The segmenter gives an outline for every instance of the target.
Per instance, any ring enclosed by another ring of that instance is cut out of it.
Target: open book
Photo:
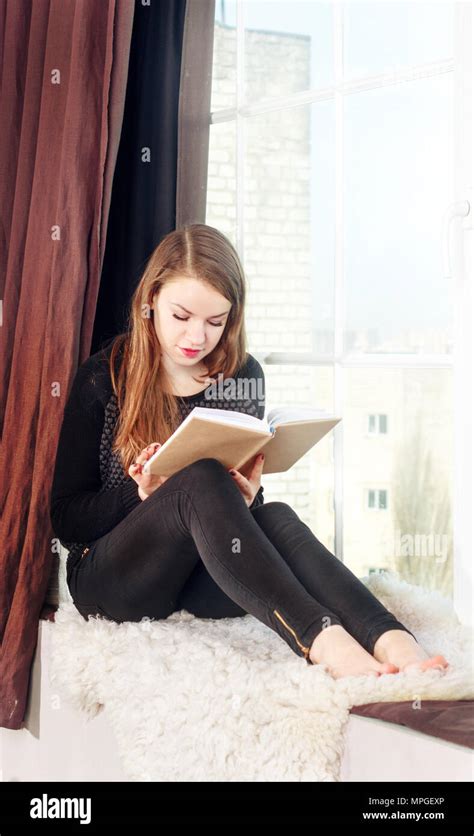
[[[265,418],[261,419],[241,412],[207,407],[194,407],[174,432],[144,466],[143,472],[164,476],[169,476],[200,458],[214,457],[228,468],[235,468],[245,476],[249,475],[255,456],[262,451],[265,457],[262,473],[276,473],[286,471],[327,434],[342,419],[323,411],[305,407],[280,407],[272,409]]]

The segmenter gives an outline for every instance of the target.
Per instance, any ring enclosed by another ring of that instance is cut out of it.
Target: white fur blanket
[[[351,706],[378,701],[473,698],[474,692],[471,667],[472,639],[470,630],[458,621],[450,602],[438,594],[409,584],[388,573],[360,579],[415,635],[428,652],[442,652],[452,665],[448,672],[432,671],[334,679],[320,666],[309,666],[275,633],[252,616],[221,620],[199,619],[183,610],[162,621],[145,620],[120,624],[95,617],[86,622],[69,601],[57,610],[53,635],[52,681],[63,698],[90,718],[105,709],[118,743],[123,770],[129,781],[338,781],[346,726]]]

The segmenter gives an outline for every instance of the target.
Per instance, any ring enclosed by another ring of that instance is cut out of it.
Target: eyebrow
[[[171,302],[171,304],[175,305],[181,308],[187,313],[193,315],[192,312],[189,311],[180,304],[179,303]],[[228,310],[223,312],[219,314],[208,317],[209,318],[216,318],[222,316],[230,311],[230,307]]]

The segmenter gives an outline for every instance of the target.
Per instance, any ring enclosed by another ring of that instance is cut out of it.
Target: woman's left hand
[[[241,473],[233,468],[228,470],[240,490],[248,507],[251,505],[260,487],[261,478],[264,460],[264,454],[258,454],[255,459],[253,466],[247,478]]]

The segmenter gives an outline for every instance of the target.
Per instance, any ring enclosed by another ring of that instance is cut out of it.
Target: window
[[[387,415],[383,414],[370,414],[368,417],[368,432],[371,434],[387,434]]]
[[[387,510],[387,490],[383,489],[369,489],[367,492],[367,507],[370,509],[378,509]]]
[[[207,222],[223,230],[234,243],[242,259],[248,282],[246,321],[249,349],[264,366],[267,383],[267,410],[278,405],[313,405],[343,416],[341,424],[286,474],[270,474],[265,480],[266,500],[280,499],[292,505],[322,541],[356,573],[368,565],[377,567],[384,548],[384,565],[409,581],[453,594],[453,423],[461,409],[453,410],[453,349],[460,330],[455,328],[455,281],[446,280],[447,209],[462,198],[454,183],[469,187],[456,147],[469,159],[471,125],[460,121],[467,82],[463,84],[458,65],[468,66],[471,53],[469,4],[442,2],[264,2],[219,0],[216,7]],[[401,543],[418,532],[444,539],[444,559],[406,552]],[[385,514],[361,515],[361,496],[365,496],[365,507]],[[471,573],[467,549],[465,574]],[[382,445],[373,436],[386,437]]]

